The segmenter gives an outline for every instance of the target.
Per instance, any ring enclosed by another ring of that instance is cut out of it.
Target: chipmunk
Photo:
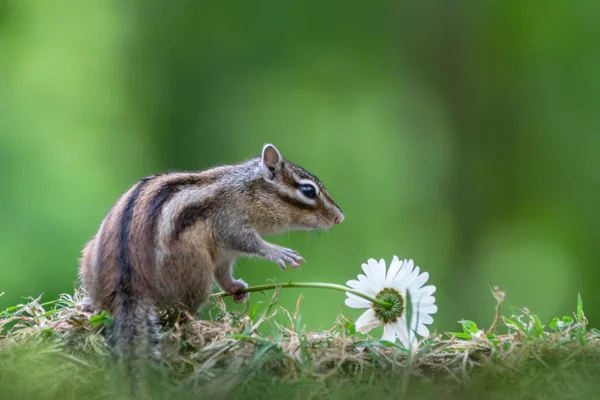
[[[194,314],[208,301],[214,281],[225,291],[232,294],[235,302],[244,302],[249,294],[238,292],[248,286],[244,281],[233,277],[232,270],[235,260],[240,256],[260,257],[278,264],[282,269],[298,267],[304,260],[296,251],[266,242],[261,236],[301,230],[316,230],[327,229],[344,221],[344,215],[319,179],[301,167],[283,159],[278,149],[273,144],[265,144],[260,156],[235,165],[221,166],[198,172],[173,172],[145,177],[133,185],[114,205],[102,222],[97,232],[83,248],[79,268],[80,285],[88,293],[87,306],[95,311],[108,310],[114,321],[107,333],[107,340],[121,358],[157,356],[159,327],[158,312],[163,309],[173,309]]]

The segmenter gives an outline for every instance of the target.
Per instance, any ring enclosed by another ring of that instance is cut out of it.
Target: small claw
[[[297,251],[291,249],[285,248],[277,248],[276,251],[270,260],[274,261],[276,263],[280,266],[281,270],[286,270],[288,267],[287,263],[294,269],[298,268],[298,267],[304,260]]]
[[[235,303],[241,303],[247,300],[249,296],[249,294],[247,293],[240,293],[238,294],[234,294],[233,299]]]
[[[233,294],[233,299],[235,303],[240,303],[246,301],[249,297],[250,293],[238,293],[238,291],[247,288],[248,286],[244,281],[240,280],[235,280],[229,287],[229,293]]]

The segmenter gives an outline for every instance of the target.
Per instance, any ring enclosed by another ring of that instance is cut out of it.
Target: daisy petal
[[[355,289],[360,290],[359,288],[361,284],[358,280],[348,280],[346,283],[346,285],[350,287]]]
[[[373,304],[367,300],[348,292],[345,293],[349,297],[345,300],[345,304],[349,307],[354,308],[370,308]]]
[[[371,272],[371,276],[368,277],[374,282],[375,286],[374,288],[377,292],[383,289],[385,284],[385,262],[383,259],[378,262],[374,259],[368,259],[369,268]]]
[[[425,325],[421,324],[419,324],[417,328],[417,334],[424,338],[426,338],[430,336],[430,334],[429,330]]]
[[[415,292],[425,284],[429,278],[429,273],[425,272],[424,272],[415,279],[410,286],[411,292]]]
[[[370,265],[367,263],[362,263],[361,266],[364,272],[364,274],[369,280],[371,276],[371,274]]]
[[[366,279],[375,292],[379,292],[382,288],[380,283],[384,281],[385,277],[385,270],[380,278],[378,268],[379,270],[379,263],[374,259],[372,258],[367,261],[367,263],[361,264],[366,276]]]
[[[406,288],[407,288],[411,287],[414,281],[419,277],[420,269],[418,266],[415,266],[415,267],[411,274],[406,278],[404,283],[405,283]]]
[[[402,262],[399,260],[397,256],[393,256],[393,258],[390,264],[390,266],[387,273],[385,281],[385,286],[387,287],[391,287],[394,279],[400,270],[402,266]]]
[[[414,264],[413,263],[409,263],[408,260],[404,260],[400,262],[402,264],[401,268],[394,281],[396,281],[395,282],[396,287],[398,282],[405,280],[412,272]]]
[[[413,324],[411,325],[415,325],[418,321],[419,324],[430,324],[433,322],[433,318],[429,315],[421,312],[419,312],[418,316],[413,317]]]
[[[350,280],[346,282],[346,285],[358,291],[368,295],[375,295],[375,293],[370,286],[367,281]]]
[[[403,292],[408,288],[417,277],[419,273],[419,268],[418,266],[413,269],[414,263],[412,260],[405,261],[403,264],[407,269],[401,277],[399,273],[395,281],[395,288],[399,289]]]
[[[373,296],[375,296],[378,291],[375,286],[376,286],[375,283],[364,275],[360,274],[358,277],[359,282],[363,284],[365,288],[365,292],[363,293]]]
[[[384,330],[383,334],[382,339],[383,340],[391,342],[395,342],[396,336],[396,334],[392,325],[388,324],[384,326]]]
[[[375,328],[381,325],[381,323],[376,317],[373,309],[369,309],[363,313],[358,319],[355,324],[356,330],[362,333],[366,333]]]
[[[409,348],[412,343],[413,347],[416,343],[416,338],[413,332],[410,336],[408,330],[407,332],[406,321],[402,318],[392,325],[396,334],[396,335],[400,340],[404,347]]]
[[[414,262],[412,259],[408,260],[405,259],[403,263],[404,267],[405,265],[407,269],[407,275],[410,275],[412,272],[414,268]]]
[[[435,303],[435,298],[431,296],[424,296],[416,299],[413,299],[413,308],[423,307],[427,306],[432,305]]]
[[[436,291],[436,287],[433,285],[428,285],[419,289],[419,291],[424,293],[429,296],[430,296]]]
[[[427,305],[429,306],[421,307],[419,309],[419,313],[430,314],[435,314],[438,310],[437,306],[435,305]]]
[[[400,321],[393,323],[392,326],[394,330],[396,335],[400,341],[403,345],[403,346],[408,348],[408,335],[406,330],[406,326]]]

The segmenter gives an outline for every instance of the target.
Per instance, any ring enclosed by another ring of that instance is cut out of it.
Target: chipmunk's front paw
[[[274,246],[269,258],[272,261],[276,262],[282,270],[288,269],[286,263],[292,264],[291,265],[294,270],[299,267],[301,263],[305,261],[299,254],[297,251],[290,249],[278,246]]]
[[[249,298],[250,294],[251,293],[236,293],[240,290],[247,288],[249,286],[242,280],[234,280],[229,286],[227,289],[229,293],[233,294],[233,299],[235,303],[241,303],[245,301]]]

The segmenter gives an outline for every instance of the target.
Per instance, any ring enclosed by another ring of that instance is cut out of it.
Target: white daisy
[[[347,282],[347,286],[376,299],[391,304],[391,308],[386,308],[348,292],[345,304],[353,308],[369,308],[358,319],[355,324],[356,330],[362,333],[366,333],[379,326],[383,325],[384,329],[382,340],[393,342],[398,338],[405,347],[414,347],[417,340],[415,333],[422,337],[427,337],[431,334],[426,326],[433,322],[432,314],[437,313],[437,308],[433,294],[436,289],[433,285],[422,286],[427,282],[429,275],[426,271],[420,274],[419,266],[414,266],[413,260],[399,260],[397,256],[394,256],[386,275],[386,263],[382,258],[378,263],[374,258],[361,265],[365,274],[358,275],[358,280],[351,280]],[[406,318],[406,296],[407,290],[410,294],[412,306],[412,314],[410,329],[408,329]]]

